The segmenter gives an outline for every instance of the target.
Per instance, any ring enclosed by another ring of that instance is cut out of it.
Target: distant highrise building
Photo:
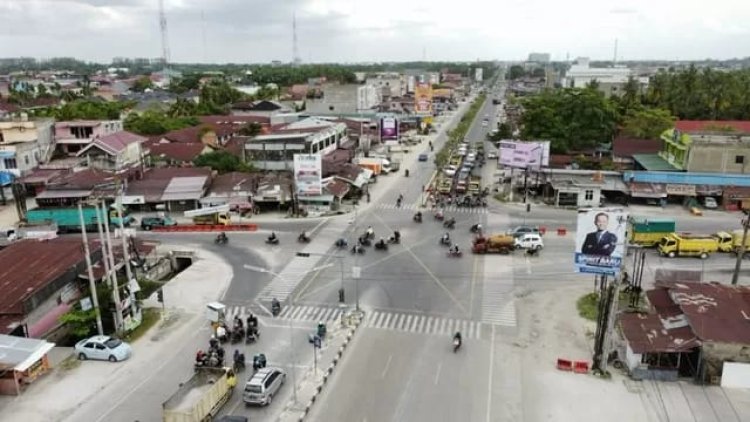
[[[550,61],[550,54],[548,53],[530,53],[528,57],[528,62],[543,63],[549,63]]]

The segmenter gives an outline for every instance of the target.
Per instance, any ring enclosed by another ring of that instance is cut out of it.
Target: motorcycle
[[[280,314],[281,310],[281,306],[278,300],[274,299],[272,302],[272,306],[271,308],[272,314],[275,318],[276,317]]]
[[[256,342],[259,338],[260,334],[256,327],[247,330],[246,336],[245,339],[245,343],[248,344]]]
[[[387,242],[390,244],[400,244],[400,238],[394,236],[390,236]]]
[[[481,225],[477,224],[475,224],[470,227],[470,232],[473,233],[478,233],[482,231]]]
[[[450,257],[454,257],[458,258],[462,257],[463,251],[459,250],[460,251],[450,250],[447,252],[447,256]]]
[[[455,223],[456,223],[455,219],[451,218],[450,220],[444,221],[443,226],[444,228],[453,229],[455,228]]]
[[[409,171],[407,168],[405,171],[405,177],[409,177]]]
[[[456,353],[461,346],[461,341],[459,338],[455,337],[454,336],[453,343],[453,352]]]
[[[309,235],[308,237],[305,233],[303,233],[298,236],[298,242],[303,243],[309,243],[311,239],[310,239]]]
[[[422,223],[422,215],[420,214],[415,214],[413,217],[413,221],[418,223]]]
[[[434,215],[434,218],[439,221],[443,221],[444,219],[445,218],[443,213],[439,212]]]
[[[356,245],[352,247],[351,252],[353,254],[357,253],[362,254],[366,253],[365,252],[365,250],[363,246],[359,245]]]
[[[439,241],[440,244],[446,246],[450,246],[452,243],[450,238],[442,237],[441,237]]]
[[[530,248],[526,250],[526,255],[530,256],[531,257],[537,256],[539,253],[539,248]]]
[[[341,238],[335,242],[335,246],[339,248],[339,249],[343,249],[347,247],[348,246],[348,242],[345,239]]]
[[[359,241],[360,246],[368,247],[372,245],[372,244],[371,240],[367,237],[361,237],[360,236]]]
[[[386,251],[388,250],[388,246],[387,243],[383,242],[379,242],[375,244],[375,249],[377,250]]]
[[[268,237],[265,242],[266,244],[275,245],[279,244],[279,238],[277,237],[274,238]]]
[[[218,244],[227,244],[228,240],[228,237],[225,235],[218,235],[215,239],[215,243]]]
[[[242,340],[245,336],[245,331],[244,327],[235,327],[232,331],[231,339],[231,343],[234,344],[241,342]]]
[[[235,373],[245,369],[246,364],[245,363],[245,355],[237,350],[235,350],[234,361],[233,368]]]

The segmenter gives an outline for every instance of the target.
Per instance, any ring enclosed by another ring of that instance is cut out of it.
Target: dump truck
[[[437,191],[442,194],[449,194],[451,193],[452,185],[452,181],[449,179],[443,178],[438,181],[437,186]]]
[[[651,218],[631,217],[628,221],[628,237],[630,243],[648,247],[656,246],[664,237],[675,232],[676,224],[674,219],[670,218]]]
[[[658,250],[661,255],[672,258],[678,256],[697,256],[704,260],[712,253],[719,251],[719,239],[714,235],[697,234],[687,233],[672,233],[662,238],[658,245]]]
[[[719,242],[719,252],[732,252],[737,253],[739,252],[743,237],[743,230],[736,230],[732,232],[720,231],[713,235]],[[745,242],[746,253],[750,253],[750,235],[749,235]]]
[[[468,192],[471,194],[475,195],[479,195],[479,194],[481,190],[481,177],[477,176],[471,176],[469,181],[468,188]]]
[[[83,207],[80,214],[78,207],[69,207],[51,208],[36,208],[28,211],[26,217],[26,224],[33,226],[44,226],[54,224],[61,233],[68,232],[77,232],[81,230],[81,213],[83,217],[83,223],[87,231],[94,231],[98,230],[97,207]],[[110,226],[115,227],[120,226],[120,218],[117,209],[110,209],[108,219]],[[133,222],[133,218],[125,212],[122,221],[124,226],[128,226]]]
[[[228,400],[233,391],[233,387],[229,381],[227,374],[230,368],[219,368],[206,367],[198,368],[191,378],[180,386],[176,392],[163,403],[163,422],[199,422],[211,420]]]
[[[516,240],[513,236],[504,234],[496,234],[485,237],[483,236],[476,237],[473,242],[472,248],[472,252],[479,254],[492,253],[502,253],[506,254],[512,252],[515,248],[516,244]]]
[[[227,225],[231,224],[231,219],[229,215],[230,206],[227,204],[224,205],[201,208],[184,212],[184,216],[192,219],[194,224],[199,225]]]

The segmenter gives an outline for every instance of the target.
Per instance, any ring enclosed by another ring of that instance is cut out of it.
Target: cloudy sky
[[[173,62],[249,62],[290,61],[292,56],[292,19],[296,13],[299,53],[304,62],[346,62],[427,60],[523,59],[532,51],[549,52],[556,61],[583,55],[596,59],[612,59],[615,39],[619,40],[618,59],[693,59],[742,57],[750,55],[750,0],[453,0],[165,0],[171,56]],[[158,0],[0,0],[0,57],[31,56],[41,58],[68,56],[89,60],[108,61],[113,57],[157,57],[162,54],[158,22]]]

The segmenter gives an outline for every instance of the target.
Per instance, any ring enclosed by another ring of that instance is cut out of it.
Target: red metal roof
[[[627,138],[619,137],[614,139],[613,146],[613,155],[617,157],[632,157],[633,154],[647,154],[658,153],[661,149],[661,140]]]
[[[725,343],[733,343],[750,345],[750,287],[724,285],[716,283],[675,283],[673,287],[669,289],[670,296],[687,317],[693,330],[701,340]]]
[[[0,297],[0,314],[23,314],[23,301],[42,289],[69,270],[83,262],[84,258],[83,248],[81,239],[77,237],[60,237],[50,240],[22,240],[14,243],[0,251],[0,289],[3,293]],[[89,242],[92,254],[101,248],[93,242]]]
[[[689,326],[670,329],[666,329],[658,315],[637,313],[626,313],[620,315],[619,320],[623,335],[626,339],[633,352],[640,354],[652,352],[678,352],[691,349],[699,345],[699,341],[693,333]]]
[[[191,162],[201,154],[206,147],[207,146],[199,142],[192,143],[158,143],[154,144],[149,147],[150,155],[155,156],[163,156],[169,159],[185,162]]]
[[[733,128],[735,132],[744,133],[750,133],[750,121],[725,121],[682,120],[675,122],[675,128],[682,132],[688,133],[697,132],[705,132],[727,127]]]

